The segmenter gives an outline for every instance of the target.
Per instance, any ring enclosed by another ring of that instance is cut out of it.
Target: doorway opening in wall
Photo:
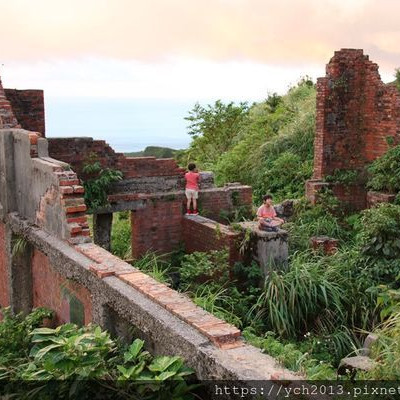
[[[119,212],[113,213],[113,218],[111,232],[111,253],[126,261],[131,262],[132,260],[131,233],[131,211],[121,211]]]

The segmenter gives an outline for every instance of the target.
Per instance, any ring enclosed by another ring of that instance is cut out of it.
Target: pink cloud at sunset
[[[246,60],[263,63],[326,63],[337,48],[352,47],[362,48],[384,68],[395,68],[399,62],[398,46],[400,31],[398,20],[400,13],[400,3],[396,0],[301,0],[204,0],[200,1],[174,0],[151,0],[147,1],[117,0],[73,0],[65,1],[43,0],[30,1],[14,0],[0,0],[1,9],[0,44],[2,61],[22,61],[89,56],[150,62],[157,62],[171,56],[210,59],[218,62]]]

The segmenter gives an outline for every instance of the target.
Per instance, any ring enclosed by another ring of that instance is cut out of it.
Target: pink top
[[[257,212],[257,217],[268,218],[273,218],[277,216],[276,212],[273,206],[267,208],[265,205],[261,205],[263,206],[260,206]]]
[[[190,189],[198,191],[199,189],[198,183],[199,183],[200,178],[200,174],[198,173],[189,171],[185,174],[186,184],[186,189]]]

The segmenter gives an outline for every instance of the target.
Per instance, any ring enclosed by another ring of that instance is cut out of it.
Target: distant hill
[[[174,156],[181,150],[172,149],[172,148],[153,146],[147,146],[143,151],[135,152],[123,153],[126,155],[124,156],[133,157],[142,157],[153,156],[157,158],[174,158]]]

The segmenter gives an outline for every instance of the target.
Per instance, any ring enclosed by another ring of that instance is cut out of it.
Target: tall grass
[[[379,338],[377,343],[373,349],[373,355],[377,364],[376,368],[375,368],[367,374],[367,377],[371,379],[400,380],[400,311],[398,308],[398,311],[392,314],[381,326],[377,331]]]
[[[289,272],[282,272],[272,271],[265,282],[264,290],[251,310],[257,318],[263,318],[268,328],[276,332],[282,337],[298,337],[311,330],[316,326],[317,322],[323,318],[333,320],[345,320],[346,306],[349,302],[346,291],[343,285],[343,277],[338,270],[325,264],[323,258],[313,256],[308,252],[298,253],[291,257]]]
[[[221,287],[217,288],[211,285],[206,284],[199,286],[195,292],[190,292],[188,293],[195,304],[218,317],[238,327],[241,327],[242,323],[239,317],[234,314],[234,306],[230,297],[229,297],[227,288]]]
[[[172,269],[170,264],[160,255],[153,252],[148,252],[139,259],[134,261],[132,264],[134,267],[144,272],[152,277],[156,280],[162,283],[169,285],[172,283],[171,276]]]

